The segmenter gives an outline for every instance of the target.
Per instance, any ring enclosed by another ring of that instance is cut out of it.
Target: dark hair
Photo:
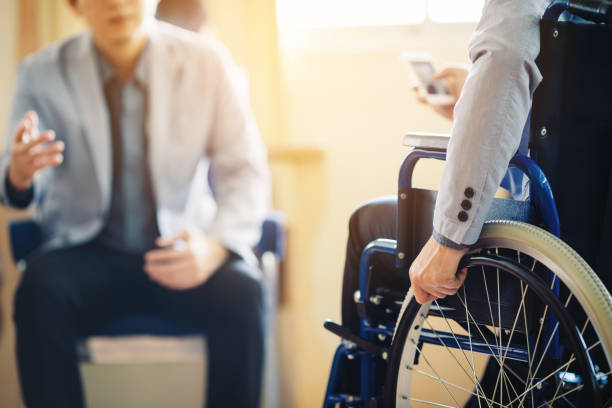
[[[207,20],[207,16],[205,8],[201,0],[161,0],[158,4],[155,17],[159,20],[167,22],[188,30],[196,32],[200,30]]]

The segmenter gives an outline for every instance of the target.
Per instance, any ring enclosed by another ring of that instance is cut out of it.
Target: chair
[[[160,352],[165,355],[163,361],[175,361],[193,358],[203,360],[205,340],[198,329],[170,321],[154,315],[143,315],[126,315],[96,330],[81,340],[77,346],[81,362],[95,365],[105,360],[115,360],[119,355],[122,362],[143,362],[150,358],[152,353]],[[262,406],[271,407],[278,407],[277,360],[274,334],[275,328],[279,268],[285,256],[285,219],[283,213],[275,211],[270,213],[262,225],[262,235],[254,251],[258,258],[263,275],[263,284],[265,296],[265,320],[268,336],[265,347],[266,351],[263,380]],[[24,270],[26,257],[39,246],[41,234],[36,222],[30,220],[22,220],[9,223],[9,233],[12,256],[20,271]],[[139,343],[133,341],[133,336],[148,336],[156,346],[152,349],[139,349]],[[127,361],[121,348],[129,347],[129,354]]]

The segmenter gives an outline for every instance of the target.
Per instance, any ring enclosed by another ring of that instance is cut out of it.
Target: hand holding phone
[[[419,89],[419,95],[432,105],[452,105],[456,102],[456,98],[447,88],[444,82],[438,79],[434,79],[435,72],[437,72],[430,58],[426,55],[421,55],[406,53],[401,54],[401,60],[405,63]]]

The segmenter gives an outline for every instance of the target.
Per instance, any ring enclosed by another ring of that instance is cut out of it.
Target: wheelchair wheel
[[[612,298],[596,275],[581,257],[562,241],[545,231],[532,225],[511,221],[498,221],[485,224],[480,238],[467,256],[468,279],[456,295],[422,305],[418,304],[409,291],[403,304],[390,349],[384,392],[384,406],[389,407],[599,407],[610,397],[610,388],[607,384],[612,360]]]

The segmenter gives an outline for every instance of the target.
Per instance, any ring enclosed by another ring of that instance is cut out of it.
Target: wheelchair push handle
[[[568,0],[567,9],[572,14],[597,23],[612,23],[612,1],[606,0]]]

